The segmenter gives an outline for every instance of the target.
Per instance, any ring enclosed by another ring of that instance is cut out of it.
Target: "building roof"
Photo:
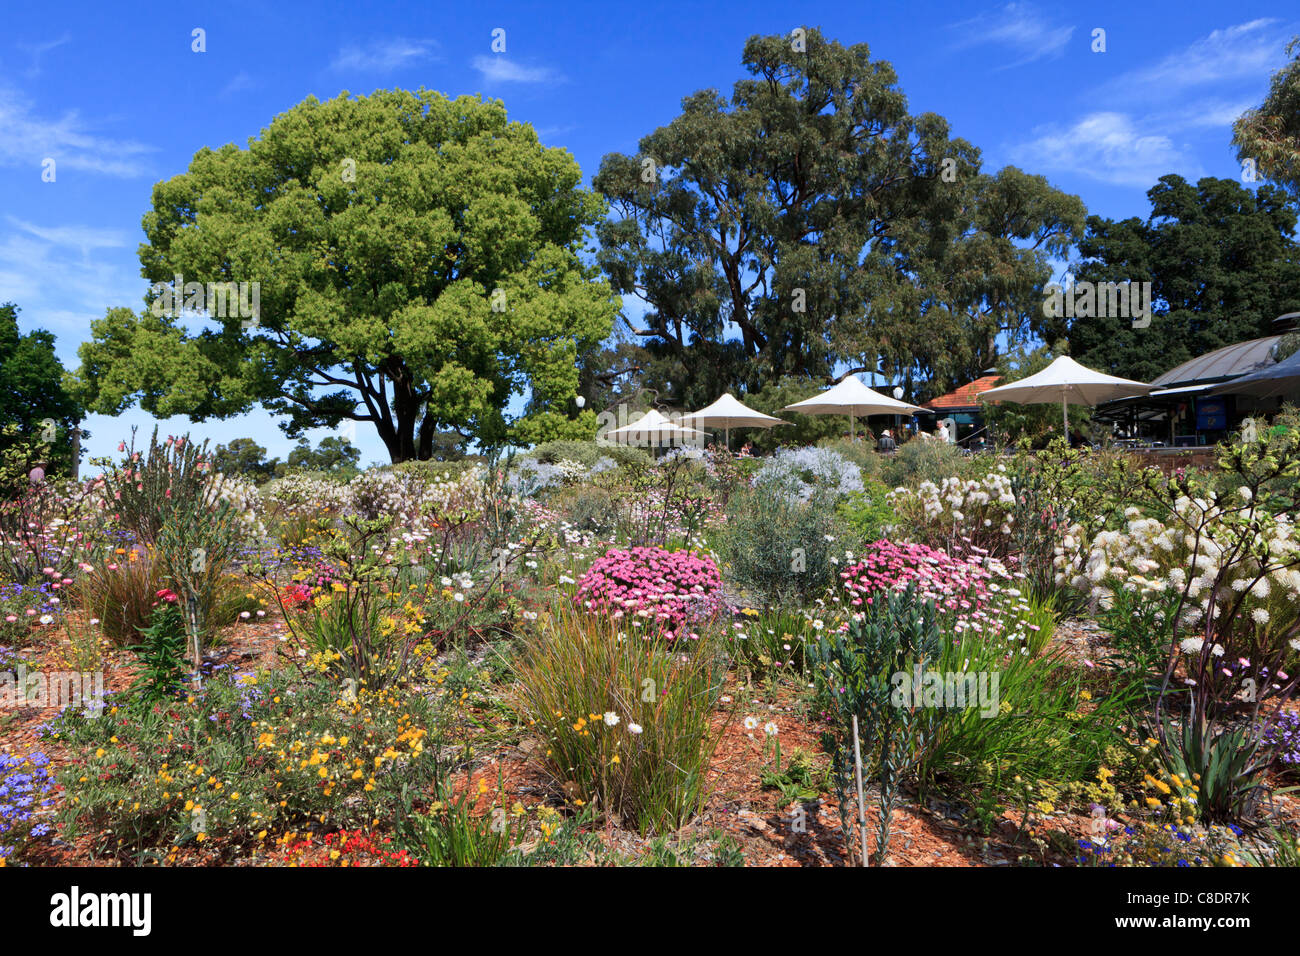
[[[1281,336],[1275,335],[1233,344],[1196,357],[1157,377],[1151,384],[1158,388],[1165,388],[1225,380],[1232,377],[1245,374],[1274,364],[1273,350]]]
[[[987,375],[960,387],[954,391],[923,403],[923,406],[936,409],[975,408],[979,407],[978,395],[996,386],[1001,379],[996,375]]]

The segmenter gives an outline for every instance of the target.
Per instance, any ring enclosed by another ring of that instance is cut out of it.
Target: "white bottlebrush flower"
[[[1262,607],[1258,607],[1252,610],[1251,615],[1255,622],[1262,625],[1268,623],[1270,616],[1268,610]]]
[[[1198,637],[1189,637],[1180,641],[1180,647],[1185,654],[1199,654],[1203,648],[1204,640]]]

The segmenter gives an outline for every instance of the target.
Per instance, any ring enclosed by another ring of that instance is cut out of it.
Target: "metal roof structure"
[[[1281,335],[1274,335],[1226,346],[1192,359],[1164,373],[1153,380],[1151,384],[1160,389],[1217,382],[1256,371],[1274,364],[1273,349],[1280,339]]]
[[[1276,395],[1300,397],[1300,350],[1286,358],[1260,370],[1214,387],[1212,394],[1231,394],[1270,397]]]

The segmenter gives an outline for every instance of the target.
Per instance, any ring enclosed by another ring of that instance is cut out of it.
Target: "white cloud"
[[[503,55],[481,55],[474,58],[472,65],[481,75],[484,81],[489,84],[517,83],[526,84],[536,84],[560,82],[564,78],[548,67],[529,67],[507,60]]]
[[[1230,127],[1243,112],[1260,104],[1258,96],[1232,100],[1217,97],[1196,101],[1185,107],[1170,112],[1153,115],[1145,125],[1171,132],[1187,129]]]
[[[44,227],[24,221],[12,216],[6,216],[8,222],[21,230],[50,244],[78,248],[84,256],[94,249],[126,247],[128,241],[127,234],[121,230],[77,225],[67,226]]]
[[[331,63],[331,68],[337,71],[390,72],[422,60],[434,59],[437,45],[431,41],[401,38],[385,40],[375,40],[363,45],[349,45],[342,48]]]
[[[246,72],[240,71],[227,82],[218,95],[223,98],[242,92],[254,89],[256,85],[251,76]]]
[[[576,124],[566,124],[562,125],[539,127],[535,127],[535,131],[540,141],[544,142],[548,139],[560,137],[577,129]]]
[[[76,110],[67,112],[57,120],[34,116],[29,104],[12,91],[0,89],[0,166],[30,166],[33,181],[38,183],[43,161],[52,157],[56,162],[56,174],[62,169],[75,169],[123,178],[146,175],[149,169],[142,159],[155,148],[132,140],[119,140],[92,134]]]
[[[1012,2],[1001,8],[952,25],[950,29],[961,31],[963,37],[955,43],[958,48],[989,44],[994,44],[1010,48],[1017,57],[1013,62],[999,64],[1002,69],[1026,64],[1048,57],[1059,57],[1072,37],[1075,26],[1052,25],[1028,3]]]
[[[71,355],[77,343],[88,337],[90,320],[102,317],[107,308],[121,306],[141,308],[146,284],[138,275],[133,238],[124,231],[85,225],[43,226],[7,216],[8,230],[0,230],[0,289],[4,289],[4,298],[20,305],[23,320],[57,333],[60,354]]]
[[[28,79],[34,79],[42,73],[40,61],[44,54],[70,42],[72,37],[66,33],[57,39],[41,43],[31,44],[18,44],[19,47],[31,57],[31,66],[22,74]]]
[[[1235,81],[1247,81],[1251,87],[1262,91],[1271,73],[1284,62],[1288,31],[1277,29],[1278,20],[1262,18],[1212,32],[1180,51],[1165,56],[1149,66],[1126,72],[1102,85],[1096,93],[1127,98],[1172,99],[1187,90],[1209,84],[1223,85]]]
[[[1178,173],[1193,180],[1205,174],[1201,165],[1190,153],[1176,146],[1168,136],[1141,131],[1130,116],[1117,112],[1097,112],[1087,115],[1069,127],[1054,126],[1035,129],[1035,139],[1010,150],[1014,159],[1030,168],[1070,172],[1110,184],[1148,188],[1161,176],[1170,173]]]

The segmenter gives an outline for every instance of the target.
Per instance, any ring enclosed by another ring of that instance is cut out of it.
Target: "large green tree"
[[[316,449],[312,449],[305,438],[300,438],[295,448],[289,452],[287,467],[307,471],[317,471],[349,477],[357,473],[361,452],[344,438],[333,436],[325,436]]]
[[[616,215],[598,227],[599,259],[617,292],[642,299],[645,313],[623,315],[646,355],[625,350],[609,358],[641,366],[645,384],[675,403],[697,405],[730,388],[753,392],[789,376],[825,382],[842,363],[903,378],[932,380],[936,391],[983,369],[998,331],[1028,332],[1048,274],[1047,255],[1060,254],[1083,225],[1083,204],[1014,169],[992,177],[980,174],[978,149],[950,135],[947,121],[933,113],[911,116],[890,63],[871,60],[866,44],[844,47],[811,29],[788,36],[751,37],[741,61],[750,76],[735,83],[730,100],[709,89],[684,98],[681,115],[641,140],[637,155],[607,155],[593,183],[610,201]]]
[[[1282,191],[1266,184],[1253,191],[1230,179],[1203,178],[1194,186],[1177,175],[1166,175],[1147,194],[1153,207],[1146,222],[1135,218],[1117,221],[1090,216],[1079,250],[1082,259],[1073,268],[1077,280],[1092,282],[1152,282],[1152,314],[1149,327],[1135,327],[1130,317],[1079,317],[1068,322],[1069,354],[1088,367],[1147,382],[1183,362],[1223,346],[1272,333],[1272,319],[1295,308],[1300,298],[1300,250],[1291,237],[1297,222],[1296,211]]]
[[[13,303],[0,304],[0,455],[19,454],[25,459],[11,464],[22,470],[39,465],[58,473],[69,474],[73,466],[73,432],[77,429],[82,410],[76,396],[65,386],[65,371],[55,352],[53,335],[44,329],[21,334],[18,325],[19,308]]]
[[[1235,123],[1233,140],[1245,172],[1252,163],[1256,173],[1261,174],[1289,191],[1295,198],[1300,199],[1300,37],[1295,37],[1288,46],[1287,52],[1293,59],[1273,75],[1269,92],[1261,105],[1244,113]]]
[[[267,459],[267,449],[252,439],[242,437],[233,439],[227,444],[218,444],[212,452],[212,462],[214,471],[222,474],[243,476],[255,481],[265,481],[275,476],[277,467],[281,465],[279,458]]]
[[[619,301],[580,256],[587,230],[605,215],[603,199],[579,187],[582,172],[566,150],[542,147],[530,125],[509,122],[501,102],[397,90],[321,102],[312,97],[278,117],[246,146],[199,150],[186,173],[155,186],[140,253],[143,275],[155,284],[144,314],[117,308],[93,324],[93,341],[82,346],[80,375],[97,411],[113,414],[135,401],[156,415],[187,414],[196,420],[240,414],[256,403],[287,417],[286,434],[349,420],[373,424],[394,461],[430,457],[440,429],[488,444],[592,435],[596,424],[592,411],[579,414],[572,401],[578,383],[577,356],[608,336]],[[171,295],[174,274],[187,283],[258,282],[261,308],[255,322],[237,308],[215,317],[210,288],[205,323],[196,334],[157,305]],[[531,392],[530,412],[512,424],[503,413],[513,393]]]

